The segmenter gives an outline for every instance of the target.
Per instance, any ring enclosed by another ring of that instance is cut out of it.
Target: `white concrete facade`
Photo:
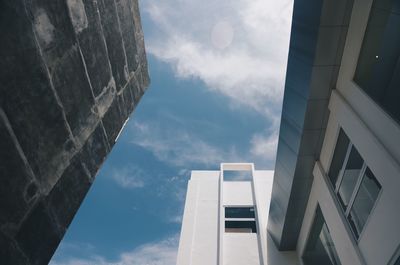
[[[177,265],[263,265],[274,264],[291,265],[298,264],[296,252],[279,252],[267,234],[266,230],[273,178],[273,171],[255,170],[253,164],[247,163],[240,163],[230,164],[221,164],[220,170],[212,171],[193,171],[188,186],[177,260]],[[225,232],[225,221],[230,218],[225,218],[225,211],[226,207],[254,207],[254,213],[257,232]],[[239,181],[229,180],[224,180],[225,171],[250,171],[252,179]]]

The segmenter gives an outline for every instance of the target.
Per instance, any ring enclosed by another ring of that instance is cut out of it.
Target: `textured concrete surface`
[[[110,151],[123,125],[138,103],[149,83],[146,57],[137,0],[2,0],[0,4],[0,30],[1,34],[0,51],[0,239],[0,264],[47,264],[58,245],[92,183],[98,170]]]

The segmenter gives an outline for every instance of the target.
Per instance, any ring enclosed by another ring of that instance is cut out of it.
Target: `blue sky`
[[[192,169],[218,169],[220,162],[255,162],[256,169],[273,169],[275,156],[288,47],[292,7],[292,1],[212,1],[176,0],[164,1],[142,0],[140,6],[151,80],[151,84],[100,171],[51,262],[54,265],[122,264],[133,265],[173,265],[175,262],[187,183]]]

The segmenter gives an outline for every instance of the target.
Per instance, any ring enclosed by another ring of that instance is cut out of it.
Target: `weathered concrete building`
[[[47,264],[81,203],[103,161],[112,148],[121,129],[139,101],[149,83],[147,65],[137,0],[2,0],[0,4],[0,165],[0,264]]]

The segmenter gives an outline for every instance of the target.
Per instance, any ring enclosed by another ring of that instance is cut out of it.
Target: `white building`
[[[286,264],[321,265],[400,265],[400,57],[400,0],[295,0],[279,140],[271,196],[267,182],[257,186],[258,177],[254,173],[253,198],[258,226],[256,248],[247,242],[242,249],[231,247],[231,238],[243,236],[219,231],[213,245],[202,245],[209,250],[203,252],[201,247],[186,249],[186,243],[181,241],[179,259],[187,255],[207,257],[212,249],[216,258],[209,262],[199,263],[178,260],[178,265],[201,264],[239,264],[242,253],[261,253],[257,264],[285,265],[281,260],[272,261],[275,253],[282,254],[281,258],[292,255],[298,257]],[[197,242],[196,236],[192,237],[186,234],[188,215],[197,211],[194,206],[186,207],[181,240],[190,240]],[[210,222],[225,222],[220,208],[219,214],[205,220]],[[210,184],[205,184],[209,193],[213,189],[218,192],[218,179],[213,185],[210,176]],[[244,197],[244,186],[234,193],[232,200]],[[194,173],[192,179],[201,183],[200,176]],[[269,213],[266,229],[264,224],[269,205]],[[198,234],[195,225],[188,229]],[[215,204],[225,208],[220,199]],[[204,220],[196,215],[192,220]],[[210,232],[205,226],[204,231]]]
[[[222,163],[220,170],[212,171],[192,171],[191,178],[189,182],[184,213],[177,261],[177,265],[215,265],[219,264],[234,265],[260,265],[267,264],[267,260],[273,260],[273,263],[285,265],[298,264],[295,252],[279,252],[267,234],[266,231],[273,179],[273,171],[254,170],[253,164],[242,163],[238,164]],[[232,177],[232,172],[242,173]],[[239,175],[240,179],[236,179]]]

